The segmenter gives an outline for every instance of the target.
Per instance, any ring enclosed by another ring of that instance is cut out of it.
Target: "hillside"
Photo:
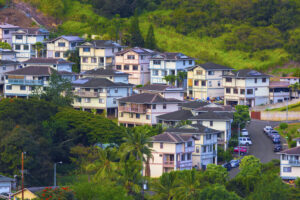
[[[58,23],[57,34],[98,35],[98,38],[105,39],[121,40],[123,44],[128,45],[129,25],[132,17],[136,12],[139,17],[141,32],[145,38],[149,25],[154,25],[157,47],[162,51],[181,52],[196,58],[198,63],[209,61],[227,65],[236,68],[253,68],[263,71],[283,75],[296,73],[300,59],[300,2],[296,0],[257,0],[203,0],[199,1],[189,0],[157,0],[153,1],[145,0],[134,1],[126,0],[111,1],[107,0],[59,0],[55,1],[45,0],[24,0],[33,6],[38,12],[42,13]],[[283,71],[281,66],[285,66]]]

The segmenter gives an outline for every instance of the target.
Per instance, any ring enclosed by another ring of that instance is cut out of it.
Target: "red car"
[[[235,147],[234,150],[234,152],[238,153],[239,151],[240,148],[240,154],[243,155],[247,154],[247,148],[245,147]]]

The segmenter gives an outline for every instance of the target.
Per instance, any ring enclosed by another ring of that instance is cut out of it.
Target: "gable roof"
[[[122,55],[128,52],[131,52],[132,51],[140,55],[152,55],[156,53],[158,53],[154,51],[149,49],[139,47],[135,47],[133,48],[125,49],[125,50],[115,53],[115,55]]]
[[[227,66],[221,65],[215,63],[209,62],[202,64],[191,67],[188,69],[189,71],[194,69],[198,67],[201,67],[206,70],[233,70],[233,68]]]
[[[206,127],[200,124],[192,124],[188,125],[185,125],[180,127],[174,128],[170,128],[165,131],[166,132],[171,133],[188,134],[205,134],[214,133],[218,133],[222,132],[220,131]]]
[[[284,150],[280,152],[279,153],[279,154],[283,154],[296,155],[300,155],[300,146],[296,147]]]
[[[11,24],[5,23],[1,23],[0,26],[0,28],[5,29],[15,29],[20,27],[18,26],[16,26]]]
[[[13,71],[7,72],[4,74],[11,75],[28,75],[45,76],[49,76],[55,71],[57,71],[50,67],[40,66],[31,66],[27,67],[19,69]]]
[[[0,176],[0,182],[13,182],[14,180],[14,179],[1,175]]]
[[[163,53],[158,53],[154,55],[153,55],[151,59],[153,60],[154,59],[171,60],[195,60],[194,58],[187,56],[181,53],[175,52],[165,52]]]
[[[181,106],[181,107],[185,108],[194,109],[210,104],[206,102],[194,101],[187,101],[189,102],[182,103]]]
[[[47,41],[48,42],[53,42],[57,40],[62,38],[70,42],[83,42],[84,40],[84,39],[78,36],[73,36],[69,35],[67,36],[64,35],[60,36],[51,40]]]
[[[55,64],[75,64],[73,63],[68,61],[60,58],[31,58],[23,62],[25,64],[52,64],[50,65]]]
[[[241,69],[243,70],[233,71],[231,73],[224,75],[223,76],[223,77],[227,77],[242,78],[255,78],[259,77],[259,78],[263,77],[267,78],[271,76],[257,71],[256,70],[248,69]]]
[[[115,70],[111,69],[97,68],[94,69],[82,72],[80,75],[91,75],[98,76],[96,75],[103,76],[129,76],[129,74]]]
[[[195,111],[202,112],[212,111],[217,112],[234,112],[234,110],[232,106],[228,105],[220,105],[212,103],[196,108]]]
[[[120,97],[119,102],[128,102],[140,104],[148,104],[165,103],[179,103],[183,102],[179,100],[174,98],[165,98],[163,97],[159,94],[145,93],[141,93],[143,94],[138,94],[127,97],[121,98]]]
[[[108,87],[133,87],[133,85],[132,84],[128,84],[119,82],[116,83],[109,80],[105,78],[84,78],[82,79],[78,79],[74,81],[72,81],[72,85],[75,87],[87,88],[91,88]]]
[[[229,121],[227,120],[232,120],[233,118],[234,113],[232,112],[217,112],[209,111],[207,112],[199,112],[198,115],[190,117],[190,118],[187,119],[192,120],[224,120]]]
[[[187,141],[192,137],[193,137],[192,133],[191,135],[187,135],[183,136],[177,134],[166,132],[161,134],[160,134],[152,137],[152,142],[156,142],[173,143],[182,143]]]
[[[116,42],[109,40],[93,40],[93,41],[82,43],[84,44],[79,45],[79,47],[86,47],[103,48],[115,48],[124,47],[122,46]]]
[[[174,112],[173,112],[157,116],[157,119],[160,119],[166,121],[178,121],[187,120],[193,116],[192,112],[189,110],[179,110]]]

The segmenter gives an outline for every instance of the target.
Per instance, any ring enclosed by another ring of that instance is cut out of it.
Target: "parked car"
[[[232,168],[234,168],[239,167],[240,161],[241,160],[231,160],[230,163]]]
[[[230,171],[232,167],[231,168],[231,163],[226,163],[221,166],[227,169],[227,171]]]
[[[251,145],[252,145],[252,142],[250,138],[248,137],[239,137],[239,141],[241,145],[248,145],[246,146]]]
[[[270,126],[267,126],[263,129],[264,133],[268,133],[268,132],[273,130],[274,129]]]
[[[241,131],[241,135],[244,136],[249,136],[248,130],[246,129],[242,129]]]
[[[275,134],[279,135],[278,131],[274,130],[270,131],[267,133],[269,137],[272,137],[273,134]]]
[[[248,148],[244,147],[240,146],[241,147],[236,147],[234,148],[234,152],[238,153],[240,150],[240,154],[242,155],[246,155],[248,150],[246,149]]]
[[[280,142],[280,138],[273,138],[273,140],[272,140],[274,144],[280,144],[281,140]]]
[[[281,144],[275,144],[274,147],[274,152],[278,152],[282,150],[282,148]]]

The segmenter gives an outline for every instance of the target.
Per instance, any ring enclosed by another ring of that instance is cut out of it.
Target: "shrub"
[[[284,130],[288,128],[288,124],[286,123],[280,123],[280,125],[279,126],[281,130]]]

